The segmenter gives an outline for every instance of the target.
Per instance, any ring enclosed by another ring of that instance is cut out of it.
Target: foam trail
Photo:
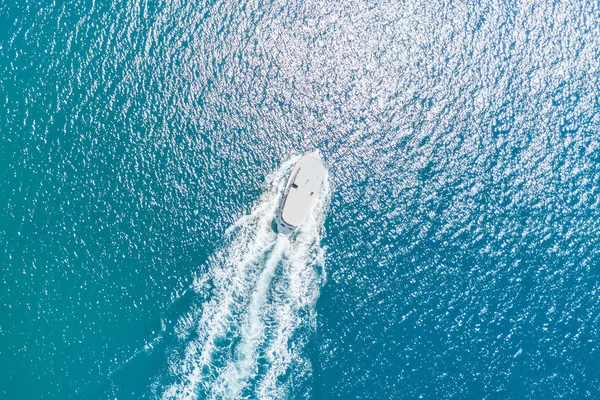
[[[223,388],[226,392],[222,393],[222,397],[231,398],[236,398],[243,388],[245,381],[250,377],[253,368],[256,362],[256,352],[259,341],[264,332],[264,321],[260,315],[267,299],[267,293],[276,268],[279,264],[281,260],[286,247],[290,244],[286,237],[279,236],[273,251],[270,256],[258,280],[254,291],[246,320],[241,329],[241,333],[242,341],[238,348],[238,356],[229,364],[227,369],[222,376],[223,378],[223,384],[214,386],[216,389]],[[221,397],[219,392],[214,394]]]
[[[314,210],[300,232],[291,239],[276,234],[271,227],[276,210],[290,170],[299,157],[295,156],[287,161],[267,179],[265,191],[250,214],[239,219],[226,233],[226,243],[209,261],[207,272],[194,280],[194,290],[201,295],[210,292],[207,300],[182,315],[175,329],[181,344],[171,350],[168,376],[155,383],[155,394],[165,399],[228,398],[248,397],[275,398],[285,397],[286,388],[279,378],[291,369],[304,368],[308,363],[301,353],[301,343],[306,339],[293,340],[299,326],[313,324],[314,308],[323,276],[315,271],[323,268],[324,253],[320,246],[320,231],[329,199],[329,185],[325,183]]]
[[[310,365],[306,357],[302,357],[301,351],[296,350],[289,345],[301,324],[313,328],[315,324],[314,305],[318,297],[320,286],[325,282],[325,272],[323,268],[319,275],[314,267],[319,266],[324,267],[324,251],[321,247],[319,231],[324,221],[324,212],[329,201],[330,192],[328,179],[326,179],[319,203],[312,214],[303,226],[295,239],[294,246],[290,248],[283,270],[284,278],[274,290],[281,293],[281,298],[274,300],[268,313],[274,316],[276,329],[271,342],[266,344],[264,351],[265,357],[270,361],[270,366],[262,378],[256,390],[256,397],[263,399],[286,398],[286,387],[281,386],[278,379],[293,365],[296,374],[310,374]],[[294,341],[298,349],[302,348],[304,337]],[[301,318],[300,313],[303,309],[307,311],[308,320]]]

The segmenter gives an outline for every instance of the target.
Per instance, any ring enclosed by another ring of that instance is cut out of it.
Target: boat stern
[[[286,223],[281,216],[281,209],[278,214],[277,221],[277,232],[285,236],[289,236],[290,235],[297,230],[298,227],[296,227]]]

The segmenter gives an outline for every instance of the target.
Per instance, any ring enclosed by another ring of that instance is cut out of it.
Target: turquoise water
[[[155,1],[0,1],[0,285],[0,399],[274,398],[303,399],[497,399],[600,399],[600,6],[592,1],[535,1],[462,3],[453,1]],[[331,174],[304,229],[290,241],[272,233],[273,211],[287,174],[300,153],[320,149]]]

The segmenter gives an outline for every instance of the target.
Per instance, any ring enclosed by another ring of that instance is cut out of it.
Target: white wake
[[[182,345],[182,351],[173,350],[169,362],[169,382],[155,385],[156,394],[164,399],[232,399],[244,397],[257,397],[263,399],[286,398],[290,376],[303,377],[310,375],[310,364],[303,352],[303,326],[309,333],[315,322],[314,307],[324,280],[324,251],[319,243],[322,226],[330,195],[329,183],[326,177],[319,199],[307,221],[292,238],[276,235],[271,226],[290,170],[299,157],[295,156],[267,178],[264,192],[251,213],[239,219],[227,232],[226,244],[209,259],[207,273],[194,279],[194,290],[200,295],[210,294],[203,304],[180,317],[175,329]]]

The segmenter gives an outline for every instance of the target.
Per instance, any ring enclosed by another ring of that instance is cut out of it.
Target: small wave
[[[306,334],[315,326],[314,306],[325,278],[324,267],[324,251],[320,243],[321,230],[330,195],[329,183],[326,178],[319,200],[307,221],[291,239],[276,234],[271,227],[289,172],[300,156],[295,156],[288,160],[276,171],[267,178],[264,192],[251,213],[241,218],[227,230],[225,244],[209,259],[207,272],[195,277],[193,287],[195,292],[204,297],[205,301],[182,315],[174,328],[178,342],[170,352],[168,376],[162,378],[154,386],[157,397],[165,399],[225,398],[230,399],[243,397],[284,398],[292,375],[305,377],[310,375],[310,362],[302,352]]]

